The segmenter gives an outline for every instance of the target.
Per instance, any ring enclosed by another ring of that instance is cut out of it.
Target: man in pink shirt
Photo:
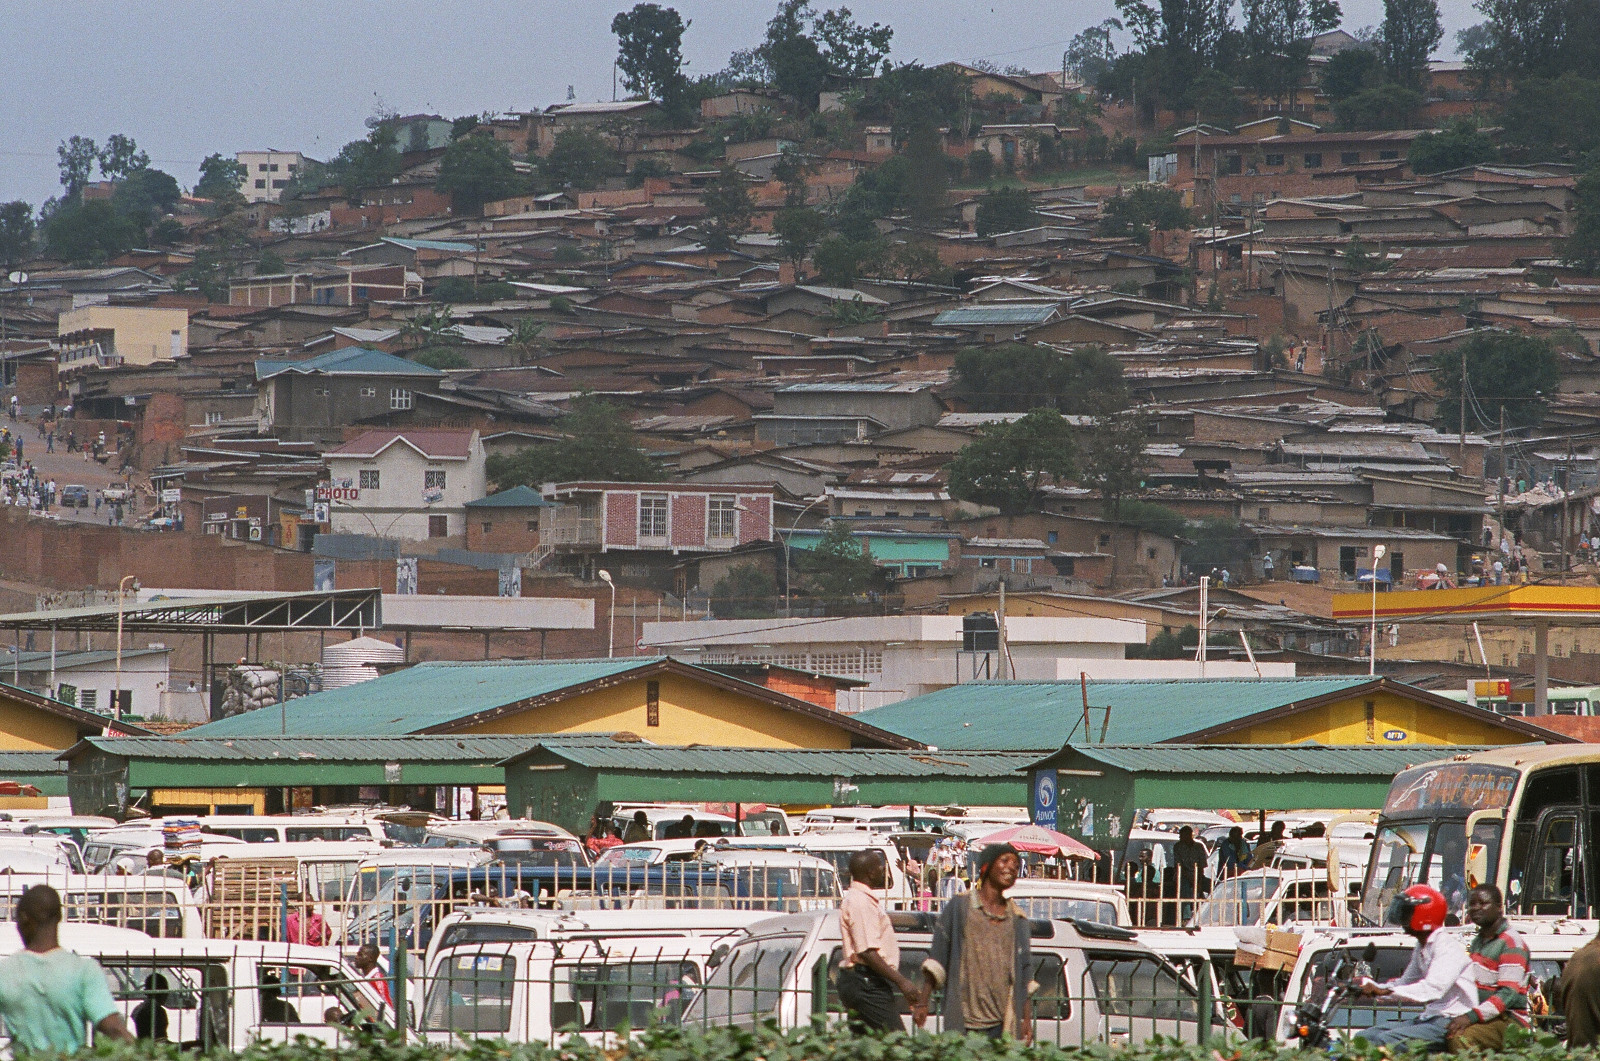
[[[898,988],[914,1014],[925,1013],[925,1000],[919,988],[899,971],[899,947],[888,914],[883,910],[876,892],[885,888],[885,865],[881,851],[871,850],[854,853],[849,864],[851,883],[840,903],[842,958],[837,980],[839,994],[849,1013],[849,1022],[853,1030],[902,1031],[903,1026],[893,990]]]

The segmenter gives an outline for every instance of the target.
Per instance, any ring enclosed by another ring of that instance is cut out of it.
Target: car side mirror
[[[707,969],[714,969],[718,967],[726,957],[730,949],[729,945],[725,944],[719,944],[707,958]]]

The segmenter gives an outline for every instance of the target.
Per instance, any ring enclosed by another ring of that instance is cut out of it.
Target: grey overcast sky
[[[566,99],[569,84],[578,100],[610,99],[614,44],[609,21],[629,4],[588,0],[272,0],[0,0],[0,40],[5,41],[4,87],[0,89],[0,202],[22,197],[36,205],[58,191],[55,148],[70,135],[128,134],[187,189],[204,155],[256,148],[298,149],[322,159],[365,132],[362,123],[379,103],[400,113],[433,112],[449,117],[485,111],[528,110]],[[821,0],[817,8],[847,4],[860,19],[894,26],[893,59],[931,63],[982,58],[1042,71],[1059,65],[1063,47],[1076,32],[1116,13],[1112,0]],[[679,0],[673,4],[691,23],[683,45],[690,74],[719,71],[732,51],[757,43],[776,0]],[[1478,20],[1469,0],[1441,0],[1448,58],[1456,31]],[[1344,0],[1345,27],[1353,29],[1381,21],[1383,0]]]

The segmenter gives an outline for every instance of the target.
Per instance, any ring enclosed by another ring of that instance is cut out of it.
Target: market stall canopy
[[[1019,850],[1042,854],[1082,859],[1099,859],[1099,854],[1081,842],[1067,835],[1036,825],[1012,826],[977,840],[979,846],[996,843],[1008,843]]]

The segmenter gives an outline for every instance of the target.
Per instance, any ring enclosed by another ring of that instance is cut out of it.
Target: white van
[[[607,940],[615,938],[645,939],[720,938],[771,917],[770,912],[713,908],[668,910],[618,909],[541,910],[474,906],[459,911],[442,920],[425,954],[423,968],[433,969],[442,950],[468,944],[525,942],[536,940]]]
[[[909,831],[941,831],[945,823],[945,817],[905,807],[838,807],[808,811],[801,820],[797,831],[801,834],[836,831],[859,831],[882,832]]]
[[[0,834],[0,873],[34,873],[60,870],[81,873],[86,869],[84,858],[77,844],[69,837],[47,834]]]
[[[335,1046],[348,1035],[350,1023],[372,1023],[383,1029],[395,1026],[393,1011],[376,989],[333,950],[280,943],[199,939],[156,939],[137,932],[103,926],[62,923],[61,945],[97,960],[105,970],[119,1008],[133,1031],[191,1049],[240,1051],[257,1041],[291,1042],[301,1036]],[[23,946],[13,924],[0,925],[0,956],[16,953]]]
[[[1199,927],[1221,927],[1298,924],[1303,923],[1339,927],[1350,927],[1356,897],[1350,894],[1349,885],[1360,878],[1335,875],[1336,885],[1329,885],[1329,869],[1296,869],[1269,867],[1243,872],[1214,885],[1209,896],[1195,908],[1191,923]]]
[[[886,868],[886,888],[879,894],[884,901],[894,907],[906,906],[920,894],[920,882],[911,879],[900,867],[901,854],[888,833],[853,831],[826,831],[782,837],[736,838],[717,845],[719,850],[753,849],[796,852],[820,858],[832,864],[841,890],[848,888],[850,882],[849,863],[855,853],[865,850],[876,850],[882,854]]]
[[[609,937],[602,940],[461,943],[441,950],[430,963],[417,1031],[424,1040],[449,1044],[464,1035],[501,1038],[518,1043],[556,1043],[575,1033],[609,1047],[631,1030],[642,1030],[657,1020],[675,1024],[704,979],[713,955],[727,947],[720,937]]]
[[[148,936],[168,938],[199,938],[205,936],[200,907],[181,878],[162,874],[110,875],[48,872],[0,874],[0,921],[11,922],[16,902],[25,890],[36,885],[49,885],[60,893],[65,921],[132,929]]]
[[[639,805],[619,804],[610,823],[616,828],[618,836],[626,836],[636,814],[643,813],[647,821],[650,840],[677,839],[676,833],[685,815],[692,819],[692,838],[704,838],[733,837],[739,834],[738,823],[732,816],[702,810],[692,805],[665,804],[661,805]]]
[[[1069,1047],[1096,1041],[1116,1045],[1144,1042],[1158,1035],[1197,1043],[1200,1032],[1198,992],[1175,967],[1135,940],[1132,932],[1110,926],[1077,925],[1063,921],[1032,920],[1033,979],[1039,986],[1032,996],[1035,1039]],[[770,1018],[786,1029],[807,1026],[815,1015],[844,1016],[834,984],[842,952],[837,912],[789,915],[757,923],[717,965],[703,990],[683,1015],[684,1025],[753,1027]],[[934,915],[899,911],[891,915],[901,943],[901,971],[916,979],[931,944]],[[928,1031],[942,1030],[937,1011],[928,1021]],[[909,1014],[901,1010],[910,1029]]]
[[[1127,927],[1131,927],[1132,922],[1125,892],[1116,886],[1082,881],[1034,877],[1018,878],[1007,894],[1029,917],[1041,919],[1068,919]]]

